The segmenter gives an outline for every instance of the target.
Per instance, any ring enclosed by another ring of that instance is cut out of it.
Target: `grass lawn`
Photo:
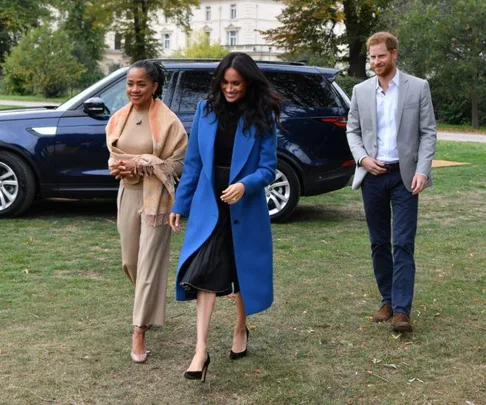
[[[268,311],[249,317],[250,337],[248,358],[235,362],[227,358],[231,345],[235,310],[232,298],[218,298],[208,345],[212,359],[206,384],[184,380],[182,374],[191,360],[195,341],[195,303],[175,303],[173,289],[176,264],[183,234],[174,234],[167,324],[148,333],[149,361],[141,365],[130,362],[132,288],[121,272],[115,208],[112,201],[77,202],[41,201],[22,218],[0,221],[0,404],[427,404],[485,404],[486,389],[486,145],[440,141],[436,158],[471,163],[465,166],[434,168],[434,187],[422,193],[416,249],[417,272],[415,300],[411,318],[416,332],[408,335],[392,334],[388,324],[373,324],[369,317],[378,306],[379,298],[371,268],[367,230],[359,192],[347,189],[317,197],[303,198],[290,223],[273,225],[275,261],[275,302]]]
[[[450,132],[469,133],[473,134],[475,133],[482,134],[486,134],[486,127],[482,125],[479,129],[475,129],[471,127],[473,126],[467,124],[457,125],[441,123],[439,123],[441,122],[437,123],[437,130],[441,132]]]
[[[0,110],[8,110],[10,109],[23,108],[19,106],[5,105],[0,105]]]
[[[23,96],[24,95],[8,94],[0,93],[0,99],[5,100],[13,100],[32,101],[36,101],[49,102],[53,103],[57,102],[61,103],[72,97],[75,94],[69,96],[54,98],[46,98],[42,96],[31,95],[27,95]]]

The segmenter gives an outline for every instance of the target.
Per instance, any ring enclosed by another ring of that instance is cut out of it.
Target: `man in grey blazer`
[[[436,134],[436,125],[429,87],[427,81],[405,74],[397,69],[398,41],[392,34],[380,32],[369,37],[367,44],[371,67],[376,75],[354,87],[347,125],[347,138],[352,153],[357,163],[352,189],[361,188],[371,244],[374,273],[382,299],[380,307],[373,317],[374,322],[382,322],[392,318],[392,328],[397,332],[411,332],[410,314],[413,297],[415,274],[414,249],[417,224],[419,193],[432,184],[431,175],[432,160],[435,152]]]

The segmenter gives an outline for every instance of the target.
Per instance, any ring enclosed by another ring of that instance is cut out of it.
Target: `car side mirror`
[[[90,116],[94,117],[102,115],[110,114],[110,112],[108,108],[105,104],[102,98],[98,97],[94,97],[87,99],[83,104],[83,111]]]

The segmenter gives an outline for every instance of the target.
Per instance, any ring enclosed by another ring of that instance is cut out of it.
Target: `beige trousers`
[[[165,320],[166,294],[169,265],[171,230],[169,225],[163,225],[155,227],[147,225],[142,221],[143,197],[142,187],[136,186],[128,187],[121,185],[118,193],[117,204],[118,210],[117,225],[121,240],[122,266],[124,272],[135,287],[135,292],[133,314],[133,324],[137,326],[148,325],[162,325]]]

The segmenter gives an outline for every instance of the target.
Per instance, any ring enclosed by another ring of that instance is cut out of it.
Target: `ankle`
[[[136,326],[135,324],[133,331],[134,334],[142,334],[142,335],[151,328],[151,325],[146,325]]]
[[[201,345],[196,347],[194,356],[200,356],[205,357],[207,353],[207,347]]]
[[[234,334],[246,334],[247,327],[246,324],[236,324],[234,328]]]

